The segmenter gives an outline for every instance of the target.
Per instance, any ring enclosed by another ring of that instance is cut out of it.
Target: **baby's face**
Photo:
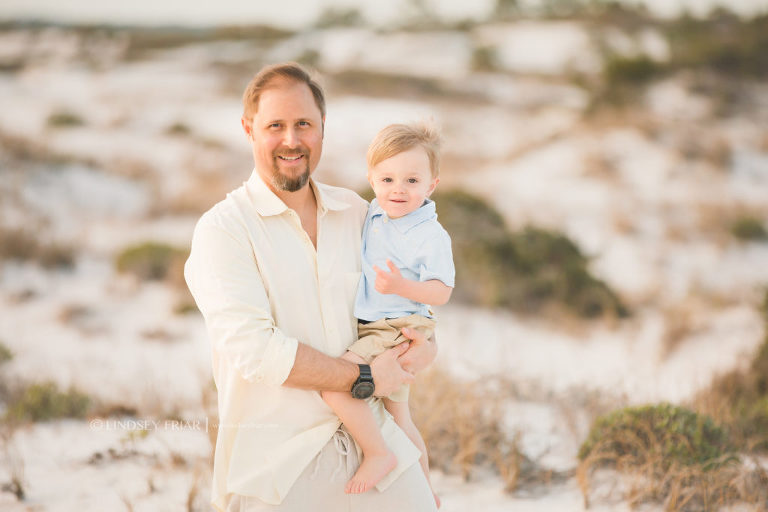
[[[439,180],[431,175],[429,159],[423,148],[417,146],[382,161],[369,170],[368,178],[380,205],[390,218],[399,218],[418,209],[435,188]]]

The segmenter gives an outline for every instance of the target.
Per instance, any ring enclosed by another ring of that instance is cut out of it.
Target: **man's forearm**
[[[359,375],[359,369],[357,365],[344,359],[332,357],[299,342],[293,367],[283,384],[289,387],[322,391],[349,391]]]
[[[331,357],[299,342],[293,367],[283,385],[290,387],[320,391],[338,391],[349,392],[360,374],[360,369],[356,363],[340,358]],[[376,390],[376,396],[387,396],[395,391],[403,384],[410,384],[413,380],[413,375],[402,368],[397,358],[408,349],[408,343],[404,343],[377,356],[370,364],[371,372]]]

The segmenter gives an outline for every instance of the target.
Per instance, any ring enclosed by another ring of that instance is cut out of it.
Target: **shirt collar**
[[[435,203],[426,197],[424,204],[414,211],[402,217],[388,220],[401,232],[404,233],[420,223],[437,217]],[[379,215],[389,219],[386,213],[375,198],[371,201],[372,217]]]
[[[261,216],[269,216],[280,215],[288,209],[284,202],[266,185],[255,168],[245,185],[247,189],[252,203],[254,207]],[[343,210],[349,207],[350,204],[333,196],[329,191],[324,190],[323,186],[318,184],[310,177],[309,184],[314,192],[318,205],[318,210],[321,216],[325,214],[328,210],[335,211]]]

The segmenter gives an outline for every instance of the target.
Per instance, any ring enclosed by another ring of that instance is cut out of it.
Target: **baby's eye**
[[[408,183],[412,183],[411,184],[419,182],[417,178],[409,178],[408,181]]]
[[[388,183],[392,182],[392,178],[386,177],[385,177],[381,179],[383,180],[381,181]]]

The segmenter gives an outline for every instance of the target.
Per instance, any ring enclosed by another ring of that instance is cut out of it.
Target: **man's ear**
[[[244,131],[246,135],[249,140],[252,140],[252,122],[250,122],[245,116],[241,116],[241,124]]]
[[[321,138],[324,139],[324,131],[325,121],[326,119],[323,115],[321,125]]]

